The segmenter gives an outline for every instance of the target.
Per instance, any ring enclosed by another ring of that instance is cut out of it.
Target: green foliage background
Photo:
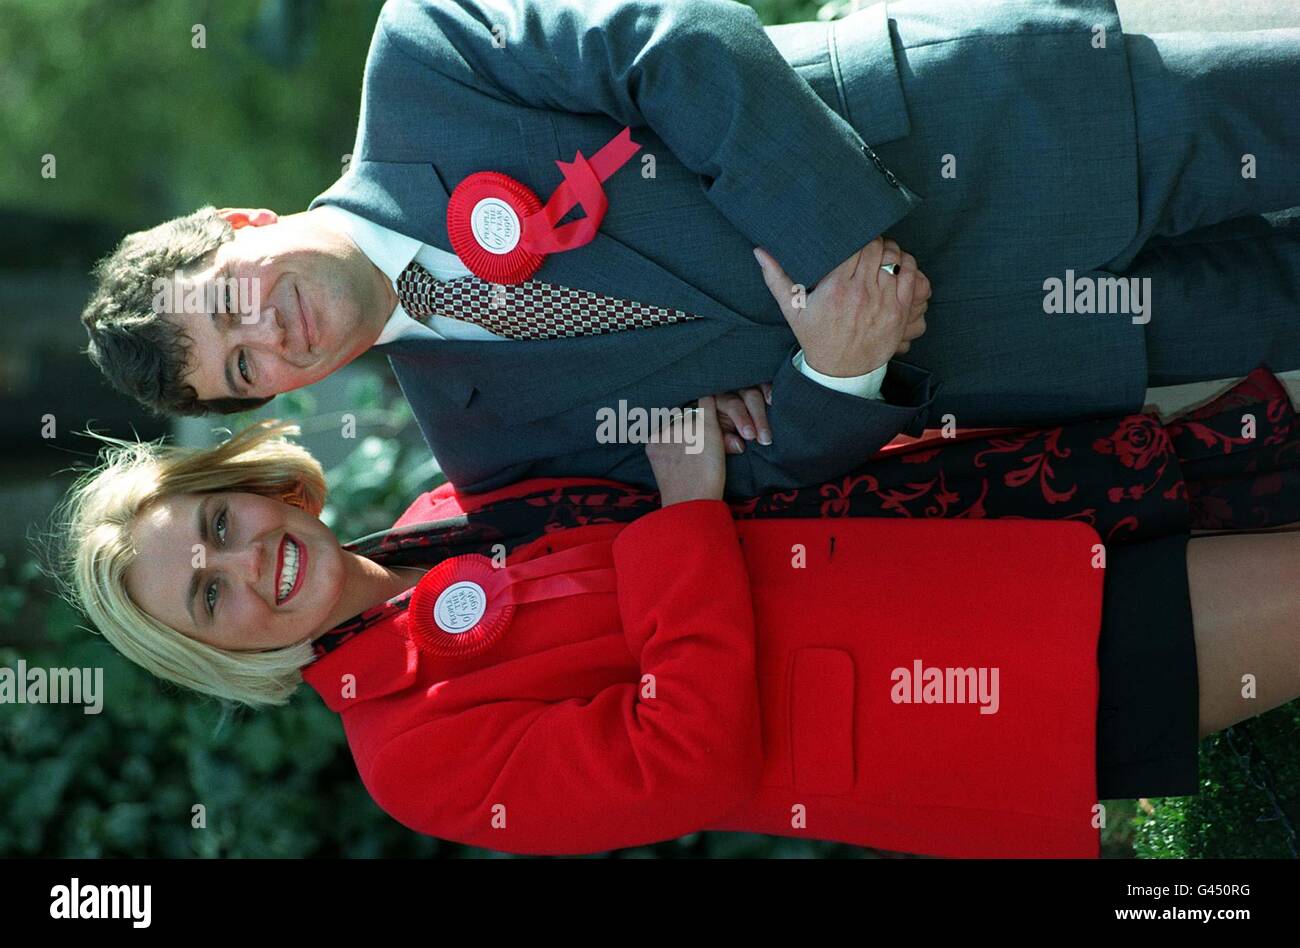
[[[0,0],[0,189],[9,207],[106,221],[124,229],[145,226],[205,203],[299,209],[337,177],[353,141],[360,77],[378,0],[174,2],[167,0]],[[337,718],[305,686],[286,709],[259,714],[234,712],[160,684],[120,658],[49,591],[34,562],[0,565],[0,665],[103,666],[107,698],[102,715],[84,715],[78,706],[0,705],[0,856],[499,856],[412,834],[380,812],[359,782]],[[1107,856],[1295,856],[1295,828],[1300,817],[1300,708],[1292,704],[1237,729],[1251,740],[1247,759],[1221,735],[1203,744],[1200,796],[1146,802],[1110,801],[1103,841]],[[325,519],[344,538],[387,527],[411,499],[437,482],[428,455],[399,438],[412,422],[403,402],[385,403],[378,384],[363,383],[350,402],[382,421],[382,435],[364,439],[330,475],[332,495]],[[674,856],[871,857],[882,854],[843,845],[753,835],[703,833],[616,854],[633,858]],[[784,0],[754,3],[768,24],[834,16],[849,6]],[[278,401],[277,412],[315,425],[309,393]],[[57,156],[58,177],[48,182],[35,173],[45,153]],[[207,50],[195,50],[189,42],[195,22],[207,26]],[[206,807],[207,828],[190,827],[195,804]]]
[[[0,0],[0,192],[9,204],[45,213],[107,218],[126,228],[148,226],[206,203],[299,210],[337,178],[354,139],[363,64],[380,3],[375,0],[319,3],[223,0],[219,3],[151,0]],[[57,160],[57,178],[44,180],[36,172],[47,153]],[[205,27],[205,49],[191,45],[195,23]]]

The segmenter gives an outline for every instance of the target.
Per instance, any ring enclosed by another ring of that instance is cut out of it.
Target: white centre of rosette
[[[471,212],[470,223],[472,234],[480,246],[486,251],[500,255],[508,254],[519,242],[521,235],[521,227],[520,220],[514,209],[507,203],[497,198],[488,197],[477,202]]]
[[[445,632],[452,634],[460,634],[475,626],[483,618],[487,605],[487,597],[483,587],[473,581],[460,581],[450,585],[438,595],[433,611],[436,624]]]

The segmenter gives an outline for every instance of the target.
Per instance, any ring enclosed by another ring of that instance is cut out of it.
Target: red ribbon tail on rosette
[[[589,544],[514,565],[496,568],[490,559],[477,553],[448,558],[426,574],[416,587],[409,607],[408,632],[421,650],[443,657],[456,658],[478,654],[492,646],[509,625],[517,605],[574,595],[615,591],[615,574],[605,547]]]
[[[630,139],[630,127],[626,127],[588,160],[579,150],[573,162],[555,161],[564,178],[542,209],[524,220],[521,244],[527,250],[538,253],[559,252],[582,246],[593,239],[608,208],[608,199],[603,190],[603,183],[642,147]],[[556,227],[557,222],[576,206],[581,206],[587,217]]]
[[[588,159],[578,152],[573,162],[556,161],[565,179],[556,189],[547,204],[534,214],[523,219],[523,234],[520,244],[524,249],[534,253],[562,252],[587,244],[594,238],[608,208],[608,199],[603,190],[602,181]],[[580,205],[587,214],[584,218],[561,225],[555,226],[575,205]]]
[[[615,590],[615,574],[605,551],[593,545],[584,545],[519,564],[496,569],[496,573],[505,574],[501,594],[505,602],[511,605],[586,593],[611,592]]]

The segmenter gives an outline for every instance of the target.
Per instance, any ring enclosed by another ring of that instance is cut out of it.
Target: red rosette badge
[[[555,161],[564,179],[544,205],[529,187],[501,172],[479,171],[464,178],[449,195],[446,224],[452,249],[471,272],[484,281],[499,284],[515,284],[530,279],[550,253],[572,250],[592,242],[610,204],[602,184],[642,147],[631,140],[628,126],[588,158],[578,151],[573,162]],[[586,217],[564,224],[558,223],[575,207],[581,207]]]
[[[477,554],[465,554],[447,559],[426,573],[414,590],[409,608],[409,633],[418,648],[430,654],[448,658],[461,658],[480,653],[495,644],[510,623],[515,607],[507,601],[505,571],[493,567],[490,558]]]
[[[529,251],[523,246],[524,222],[542,208],[541,202],[528,187],[504,174],[487,171],[470,175],[455,188],[448,205],[447,220],[448,233],[452,247],[461,260],[477,277],[492,283],[511,284],[526,281],[541,265],[546,255]]]

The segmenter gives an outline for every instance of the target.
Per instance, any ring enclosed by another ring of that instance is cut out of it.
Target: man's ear
[[[217,210],[217,214],[229,223],[236,229],[246,226],[262,226],[277,223],[278,215],[273,211],[266,209],[234,208],[223,208]]]

